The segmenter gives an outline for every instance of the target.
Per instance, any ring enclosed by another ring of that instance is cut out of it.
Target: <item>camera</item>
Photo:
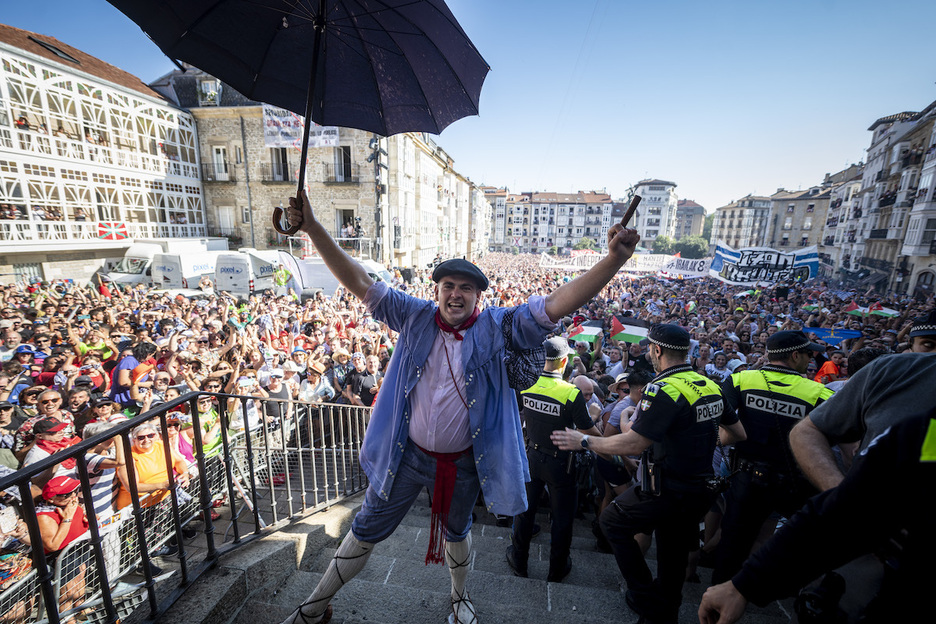
[[[714,476],[707,479],[705,483],[707,489],[714,494],[721,494],[727,491],[730,486],[729,480],[725,477],[721,476]]]

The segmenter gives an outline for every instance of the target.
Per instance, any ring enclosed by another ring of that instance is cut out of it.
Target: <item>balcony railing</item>
[[[208,182],[236,182],[235,169],[226,161],[221,162],[207,163],[202,163],[202,167],[203,181]]]
[[[261,175],[264,182],[292,182],[289,165],[279,163],[263,163],[261,166],[262,171]]]
[[[89,242],[101,242],[140,238],[194,238],[206,236],[206,229],[204,225],[196,224],[183,224],[104,222],[89,221],[83,222],[51,221],[4,220],[0,222],[0,241],[7,243],[39,245],[46,245],[53,241],[58,242],[78,241]]]
[[[870,230],[868,237],[870,239],[886,239],[888,230],[887,228],[882,228],[878,229],[874,229]]]
[[[156,155],[137,150],[134,145],[127,145],[118,141],[116,146],[102,144],[90,143],[65,136],[51,136],[38,131],[13,130],[0,132],[0,146],[10,149],[18,148],[22,151],[42,156],[60,157],[68,160],[102,164],[151,173],[181,176],[198,180],[199,175],[197,164],[179,161],[177,156],[169,154]]]
[[[324,182],[327,184],[356,184],[360,183],[359,165],[354,164],[347,166],[337,166],[333,164],[326,164]]]

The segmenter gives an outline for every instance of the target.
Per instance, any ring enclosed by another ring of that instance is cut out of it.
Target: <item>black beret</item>
[[[463,259],[452,259],[440,263],[434,270],[432,274],[433,281],[438,282],[443,278],[452,275],[458,275],[470,278],[474,281],[480,290],[487,290],[489,283],[488,279],[484,274],[475,264]]]

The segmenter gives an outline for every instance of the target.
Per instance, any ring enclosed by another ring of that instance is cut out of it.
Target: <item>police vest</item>
[[[645,453],[644,461],[651,461],[662,471],[664,487],[671,488],[704,486],[704,480],[712,475],[712,455],[717,444],[717,429],[727,408],[720,389],[715,382],[695,372],[689,366],[681,367],[659,377],[645,388],[638,415],[633,427],[635,431],[655,441]]]
[[[525,422],[530,443],[551,450],[558,450],[548,437],[552,431],[569,428],[581,427],[583,423],[581,415],[576,419],[572,406],[578,397],[584,405],[584,399],[576,385],[562,380],[558,373],[546,372],[541,375],[533,386],[521,392],[522,414]],[[591,423],[586,410],[584,412],[590,427]]]
[[[747,434],[747,440],[736,445],[739,455],[747,459],[772,462],[775,468],[787,471],[792,471],[792,458],[788,439],[790,430],[820,403],[832,396],[833,392],[820,383],[804,378],[795,370],[778,366],[768,366],[758,370],[747,370],[732,375],[725,387],[725,394],[729,404],[736,409]]]

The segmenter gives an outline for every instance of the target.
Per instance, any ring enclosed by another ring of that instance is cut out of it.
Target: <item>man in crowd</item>
[[[466,589],[470,549],[471,510],[481,488],[490,512],[514,516],[527,508],[523,483],[528,478],[515,396],[506,382],[502,322],[509,309],[500,307],[476,308],[480,294],[490,285],[487,278],[475,265],[463,260],[444,261],[433,270],[436,304],[393,291],[383,282],[374,283],[361,266],[344,253],[315,218],[305,193],[299,198],[290,198],[289,221],[301,224],[329,268],[349,291],[365,302],[375,317],[400,334],[383,384],[394,391],[379,393],[361,451],[361,464],[369,478],[365,501],[328,569],[309,599],[286,621],[311,624],[331,620],[330,600],[340,587],[362,569],[375,544],[391,534],[424,486],[434,488],[432,530],[427,561],[446,561],[451,575],[452,624],[478,622]],[[559,319],[573,312],[599,292],[634,251],[640,236],[616,223],[608,231],[608,254],[584,275],[557,288],[546,297],[533,297],[512,314],[512,349],[528,349],[538,346]]]

